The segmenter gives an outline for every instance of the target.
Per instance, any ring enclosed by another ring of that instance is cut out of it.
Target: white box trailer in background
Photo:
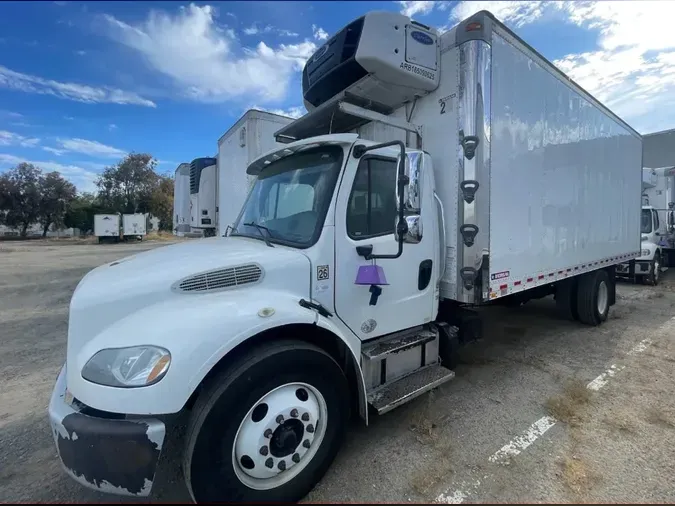
[[[145,236],[147,232],[147,227],[148,215],[144,213],[135,213],[133,214],[123,214],[122,219],[123,220],[122,227],[123,239],[126,240],[133,239],[142,240],[143,236]]]
[[[195,502],[297,502],[314,487],[339,450],[352,404],[367,423],[371,412],[383,414],[454,378],[458,346],[476,336],[478,319],[464,307],[553,295],[563,315],[589,325],[602,325],[615,301],[615,265],[640,254],[641,136],[485,11],[470,17],[443,35],[396,12],[369,12],[334,35],[308,59],[303,71],[303,95],[310,113],[278,130],[276,138],[288,143],[253,160],[245,171],[257,178],[229,235],[206,241],[192,241],[135,255],[113,267],[96,268],[78,285],[70,305],[67,363],[58,377],[49,408],[52,429],[62,460],[72,476],[94,488],[132,495],[149,495],[168,429],[163,415],[184,412],[189,416],[181,458],[188,491]],[[137,356],[142,345],[144,370],[134,375],[119,365]],[[132,466],[140,445],[151,457],[142,468]],[[139,441],[134,449],[110,440],[112,436]],[[91,467],[91,462],[114,461],[117,468]],[[97,419],[100,411],[132,416]],[[75,422],[81,438],[66,438]],[[66,391],[79,402],[66,404]],[[129,420],[140,416],[144,423],[130,425]],[[78,452],[77,462],[63,457]]]
[[[112,240],[116,242],[120,240],[121,222],[121,217],[119,213],[117,214],[96,214],[94,217],[94,234],[98,239],[99,243]]]
[[[255,178],[246,174],[246,168],[254,160],[263,154],[282,145],[275,141],[274,133],[282,127],[292,122],[292,118],[258,110],[250,109],[218,140],[218,153],[217,157],[218,175],[218,234],[223,236],[239,215],[242,205],[246,198]]]
[[[203,157],[193,160],[190,164],[190,225],[191,231],[202,232],[204,236],[211,236],[215,235],[217,228],[217,186],[218,182],[217,167],[217,161],[216,157]]]
[[[173,225],[172,229],[174,234],[181,237],[190,232],[190,164],[186,163],[181,163],[177,168],[175,172],[174,185],[174,202]]]

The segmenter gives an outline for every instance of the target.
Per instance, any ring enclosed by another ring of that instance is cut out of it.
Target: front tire
[[[339,365],[325,352],[319,348],[302,342],[281,341],[251,350],[233,366],[214,378],[210,386],[197,400],[188,428],[183,463],[186,484],[195,502],[297,502],[305,496],[323,476],[336,456],[343,439],[349,416],[349,393],[347,381]]]
[[[660,275],[661,263],[660,254],[656,253],[651,263],[650,268],[651,273],[643,278],[643,282],[651,286],[657,286],[660,280]]]

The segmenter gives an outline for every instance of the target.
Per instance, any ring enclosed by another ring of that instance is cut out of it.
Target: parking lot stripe
[[[503,462],[509,458],[517,456],[530,446],[557,423],[556,418],[549,416],[544,416],[531,425],[523,434],[513,439],[488,458],[489,462],[494,463]],[[445,504],[460,504],[477,491],[480,485],[480,480],[468,485],[463,483],[461,487],[453,491],[449,489],[437,497],[434,502]],[[587,389],[597,391],[603,388],[614,375],[625,367],[613,364],[604,372],[587,384]],[[626,355],[635,355],[645,351],[652,342],[649,338],[638,342]],[[662,326],[662,330],[675,321],[675,316],[670,321]]]

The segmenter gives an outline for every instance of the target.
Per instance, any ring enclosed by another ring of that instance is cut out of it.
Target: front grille
[[[252,264],[224,269],[219,269],[191,276],[178,282],[176,288],[179,292],[198,293],[220,290],[258,282],[262,277],[262,270],[258,265]]]

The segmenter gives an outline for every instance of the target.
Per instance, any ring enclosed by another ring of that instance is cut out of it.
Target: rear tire
[[[577,299],[578,281],[576,277],[574,277],[557,283],[556,287],[555,300],[558,312],[563,319],[574,321],[579,321],[579,316],[577,308]]]
[[[183,462],[183,469],[187,487],[196,503],[208,502],[297,502],[310,492],[327,471],[341,446],[349,416],[349,391],[347,381],[339,365],[325,352],[319,348],[302,342],[281,341],[252,349],[231,367],[216,376],[196,402],[188,427]]]
[[[608,273],[604,270],[598,270],[581,276],[578,282],[577,293],[577,310],[580,321],[585,324],[594,326],[598,326],[607,319],[610,306],[610,285],[611,281]]]

